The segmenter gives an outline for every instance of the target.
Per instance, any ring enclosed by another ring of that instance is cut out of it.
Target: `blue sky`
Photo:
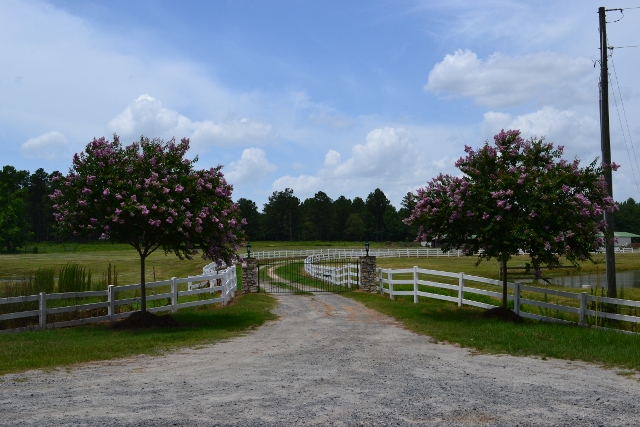
[[[380,187],[397,207],[404,193],[422,186],[439,173],[455,173],[454,162],[463,152],[464,145],[479,146],[503,128],[520,128],[526,136],[541,136],[566,147],[566,157],[589,162],[599,155],[598,92],[598,15],[599,1],[581,0],[556,2],[495,0],[461,1],[135,1],[5,1],[0,2],[0,141],[3,163],[22,169],[68,170],[72,156],[93,138],[117,133],[127,143],[141,136],[192,138],[191,156],[198,155],[200,168],[223,164],[226,177],[235,185],[234,198],[247,197],[261,206],[272,192],[289,187],[302,199],[324,190],[331,198],[363,196]],[[614,177],[614,199],[640,198],[637,155],[640,151],[640,84],[636,76],[640,65],[640,47],[613,50],[613,58],[626,113],[626,145],[611,93],[612,159],[623,166]],[[621,21],[608,25],[610,46],[640,45],[640,9],[628,9]],[[603,5],[608,8],[637,6],[632,0]],[[622,16],[617,12],[609,12],[610,22]]]

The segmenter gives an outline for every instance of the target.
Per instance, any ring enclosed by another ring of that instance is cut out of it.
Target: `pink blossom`
[[[107,196],[111,193],[110,192],[109,188],[107,188],[103,191],[103,195],[106,196]]]
[[[177,184],[175,188],[175,191],[178,193],[182,192],[184,188],[184,187],[179,184]]]

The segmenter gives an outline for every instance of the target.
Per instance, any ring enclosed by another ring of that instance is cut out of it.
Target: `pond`
[[[558,276],[548,279],[551,283],[574,288],[595,288],[597,283],[599,288],[606,287],[606,272],[596,274],[588,274],[574,275]],[[640,270],[629,270],[631,271],[617,272],[616,277],[617,285],[618,289],[623,288],[640,288]]]

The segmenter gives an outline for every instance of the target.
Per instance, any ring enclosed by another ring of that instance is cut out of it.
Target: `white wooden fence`
[[[252,252],[252,257],[259,259],[290,258],[295,257],[306,257],[320,255],[329,256],[333,259],[340,258],[355,258],[366,255],[365,249],[331,249],[303,250],[289,250]],[[452,250],[445,253],[438,248],[415,247],[413,248],[382,248],[370,249],[369,255],[381,258],[392,258],[413,257],[417,258],[424,257],[459,257],[466,256],[462,250]],[[632,248],[616,248],[616,253],[640,253],[640,248],[637,252]],[[521,255],[526,254],[523,251]]]
[[[465,293],[470,294],[484,295],[500,299],[502,298],[502,281],[489,279],[471,275],[423,269],[415,267],[407,269],[378,269],[379,293],[388,294],[392,300],[395,296],[404,295],[414,296],[414,303],[418,303],[420,296],[454,302],[459,306],[468,305],[487,309],[495,308],[495,305],[485,303],[465,298]],[[578,315],[578,324],[585,324],[587,316],[593,316],[636,323],[640,323],[640,317],[622,314],[611,313],[589,309],[589,303],[594,301],[596,307],[600,304],[614,304],[624,307],[640,307],[640,301],[635,301],[591,295],[585,292],[578,293],[548,289],[525,285],[518,282],[512,283],[508,282],[508,287],[514,290],[513,294],[508,295],[508,299],[514,301],[514,312],[522,317],[540,320],[570,323],[576,323],[546,315],[542,315],[523,311],[520,306],[526,305]],[[577,300],[577,307],[558,304],[522,297],[523,291],[556,296]],[[442,295],[435,293],[420,290],[419,286],[428,286],[457,292],[457,296]],[[458,285],[447,284],[425,279],[422,275],[446,277],[457,279]],[[498,286],[500,291],[494,291],[479,289],[468,286],[467,282],[475,282]],[[413,290],[394,290],[395,285],[413,285]],[[401,274],[405,275],[412,274],[410,279],[398,279],[393,277]]]
[[[320,263],[324,261],[339,259],[331,254],[316,254],[306,258],[304,262],[304,269],[306,273],[318,279],[336,286],[340,286],[350,288],[354,288],[358,286],[358,277],[359,269],[357,264],[348,263],[339,267]]]
[[[116,307],[126,305],[140,303],[140,297],[118,299],[117,295],[124,292],[141,290],[140,284],[117,286],[110,285],[106,291],[95,291],[48,294],[44,292],[37,295],[4,298],[0,298],[0,305],[39,301],[39,308],[35,310],[9,313],[0,315],[0,320],[7,320],[31,317],[39,317],[38,327],[27,327],[0,331],[2,332],[31,329],[43,329],[78,325],[104,321],[111,321],[130,316],[131,311],[116,313]],[[170,304],[146,309],[150,312],[175,311],[180,308],[216,303],[226,304],[235,297],[237,286],[236,269],[234,265],[224,270],[217,272],[206,271],[201,275],[146,283],[146,302],[167,299]],[[75,320],[47,323],[47,316],[60,313],[84,311],[85,310],[107,308],[107,315],[89,317]],[[83,299],[95,297],[106,298],[106,301],[60,307],[48,307],[46,302],[58,299]],[[179,302],[180,298],[206,293],[212,294],[220,291],[220,297],[184,302]],[[152,289],[169,285],[170,291],[159,294],[152,294]],[[188,290],[183,291],[179,290],[179,285],[184,283],[188,285]],[[193,286],[194,282],[202,284],[200,286]]]

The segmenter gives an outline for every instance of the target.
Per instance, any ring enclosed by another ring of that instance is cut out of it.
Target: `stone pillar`
[[[360,281],[359,286],[360,289],[366,292],[376,293],[378,290],[378,283],[376,271],[376,256],[363,256],[359,257],[360,273],[359,271],[360,278],[359,276]]]
[[[243,294],[249,293],[253,293],[258,292],[258,272],[257,263],[255,258],[245,258],[242,267],[242,281],[241,285]]]

